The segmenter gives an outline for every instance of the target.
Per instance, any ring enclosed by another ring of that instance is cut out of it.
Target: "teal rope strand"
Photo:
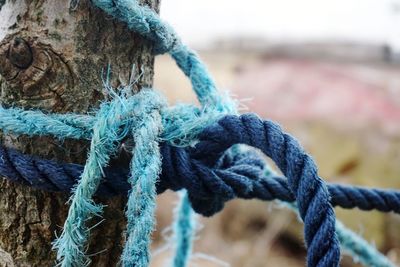
[[[93,126],[95,122],[94,117],[75,115],[48,115],[42,112],[35,110],[33,111],[20,109],[18,108],[6,109],[0,106],[0,127],[5,133],[24,134],[29,136],[44,135],[52,135],[62,139],[66,138],[90,140],[92,128],[87,128],[83,129],[76,126],[81,124],[83,128],[89,125]]]
[[[161,132],[161,117],[160,113],[161,105],[152,106],[148,103],[149,101],[162,103],[161,97],[155,95],[150,99],[145,99],[141,102],[142,106],[138,108],[140,112],[135,119],[137,121],[132,128],[132,133],[135,142],[135,146],[131,163],[131,174],[128,180],[132,187],[131,191],[128,198],[126,213],[127,221],[127,240],[122,255],[122,266],[130,267],[134,266],[139,267],[144,267],[148,266],[150,258],[150,238],[155,224],[154,215],[156,204],[156,183],[161,167],[161,159],[158,138]]]
[[[119,98],[114,98],[112,102],[102,104],[96,116],[96,122],[94,125],[89,155],[81,178],[71,197],[69,210],[62,234],[54,243],[54,247],[58,249],[57,258],[59,262],[59,266],[65,267],[74,266],[87,266],[90,262],[89,258],[85,256],[84,249],[89,233],[89,229],[86,225],[87,221],[94,216],[101,216],[102,210],[102,206],[95,204],[92,199],[101,181],[103,173],[102,168],[108,163],[110,156],[117,148],[117,141],[124,139],[124,134],[120,132],[121,124],[120,116],[129,116],[131,112],[125,108],[123,101]]]
[[[133,112],[139,110],[133,108],[136,106],[142,107],[145,103],[147,110],[160,107],[158,96],[150,90],[144,90],[132,97],[126,98],[125,93],[130,89],[128,88],[119,96],[114,93],[112,102],[102,104],[96,116],[96,121],[93,127],[93,131],[89,155],[81,178],[71,197],[69,210],[62,234],[54,243],[54,248],[58,249],[57,257],[58,265],[63,267],[78,266],[86,266],[90,264],[90,260],[84,253],[90,229],[86,226],[86,222],[94,216],[101,216],[102,210],[102,206],[94,203],[92,199],[101,181],[103,174],[102,168],[106,166],[111,156],[117,149],[118,143],[129,133],[128,126],[139,122],[135,121],[141,117]],[[127,118],[131,118],[132,123],[126,123]],[[153,99],[159,102],[152,103]]]
[[[152,41],[155,48],[155,53],[169,53],[183,72],[190,80],[199,101],[203,107],[214,109],[215,107],[222,112],[230,111],[235,112],[235,103],[229,97],[224,98],[219,94],[214,81],[208,71],[206,66],[200,59],[197,54],[185,45],[183,43],[171,26],[167,23],[163,22],[158,15],[149,7],[140,5],[137,0],[92,0],[93,4],[106,12],[117,20],[125,22],[130,29],[144,37]]]
[[[179,192],[180,202],[176,208],[175,217],[173,228],[173,233],[175,244],[175,253],[173,261],[173,266],[178,267],[184,267],[188,266],[188,264],[192,250],[192,246],[196,225],[195,214],[192,208],[186,191]]]
[[[169,52],[183,72],[188,76],[199,101],[206,110],[216,110],[222,113],[235,113],[236,109],[235,103],[228,99],[224,99],[219,95],[214,82],[204,64],[195,53],[182,43],[179,37],[169,25],[161,21],[156,13],[148,7],[142,6],[136,1],[130,0],[121,0],[117,1],[107,0],[93,0],[93,3],[103,10],[117,19],[126,22],[129,28],[153,41],[155,45],[155,52],[162,53]],[[187,229],[177,229],[177,238],[179,244],[188,244],[183,240],[178,239],[184,236]],[[187,254],[191,247],[191,246],[178,246],[177,257],[182,254]],[[181,212],[185,218],[191,217],[192,210],[188,208]],[[181,200],[188,203],[181,203],[181,207],[186,207],[190,205],[186,197]]]
[[[339,240],[343,249],[352,256],[354,262],[358,263],[359,261],[363,266],[380,267],[396,267],[386,256],[381,253],[374,247],[367,242],[361,237],[352,231],[346,228],[341,222],[337,220],[336,223],[336,228]]]
[[[5,109],[0,104],[0,127],[4,132],[9,133],[32,136],[38,135],[41,136],[53,136],[61,140],[68,138],[91,140],[93,133],[93,128],[96,121],[96,117],[91,115],[67,114],[47,114],[39,110],[24,110],[17,108]],[[161,110],[162,122],[164,130],[160,137],[162,141],[168,142],[176,146],[187,146],[196,142],[197,135],[206,127],[222,118],[223,114],[217,111],[211,111],[205,112],[192,105],[185,105],[181,104],[173,107],[166,107]],[[125,105],[129,109],[139,104],[137,98],[131,98]],[[123,118],[120,124],[125,124],[129,123],[130,118]]]

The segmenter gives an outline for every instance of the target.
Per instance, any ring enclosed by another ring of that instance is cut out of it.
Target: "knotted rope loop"
[[[109,102],[103,103],[95,117],[89,155],[80,180],[73,193],[70,200],[70,208],[61,236],[55,241],[54,245],[58,250],[57,257],[60,266],[85,266],[91,262],[84,254],[85,246],[89,232],[86,222],[92,217],[101,215],[102,207],[94,202],[92,199],[99,186],[104,173],[103,169],[108,163],[111,156],[115,154],[119,143],[127,134],[131,133],[131,129],[140,129],[147,126],[143,120],[147,118],[144,114],[150,114],[149,122],[155,125],[160,123],[154,120],[156,116],[155,113],[159,112],[163,104],[159,96],[152,90],[144,89],[136,95],[128,97],[126,91],[119,94],[113,94],[113,99]],[[152,129],[148,129],[149,133],[138,133],[134,136],[141,138],[151,138],[150,142],[156,142],[155,139],[159,132],[157,129],[153,134]],[[135,151],[141,152],[145,147],[143,143],[138,143]],[[129,240],[130,232],[128,232],[128,242]],[[128,231],[133,229],[128,226]],[[158,156],[157,152],[153,152],[157,154],[154,157]],[[129,222],[132,218],[128,217]],[[151,147],[156,151],[155,147]]]
[[[248,114],[241,116],[227,116],[204,130],[199,137],[200,141],[193,150],[194,157],[210,164],[220,157],[231,146],[237,144],[245,144],[259,149],[273,160],[287,178],[290,189],[296,198],[296,202],[299,209],[300,215],[305,224],[305,238],[308,249],[307,262],[308,266],[338,266],[340,258],[340,247],[335,231],[335,214],[330,202],[330,196],[327,187],[317,173],[317,168],[311,157],[306,154],[295,139],[282,131],[278,125],[270,121],[263,121],[253,114]]]

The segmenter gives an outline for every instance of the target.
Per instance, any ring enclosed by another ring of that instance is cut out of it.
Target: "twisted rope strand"
[[[94,203],[92,199],[98,188],[104,173],[103,169],[109,161],[111,156],[115,153],[119,142],[127,135],[128,131],[124,127],[130,126],[123,119],[131,117],[133,121],[137,117],[129,104],[146,103],[149,109],[160,106],[154,93],[149,90],[143,90],[135,96],[128,98],[115,95],[115,97],[111,102],[102,104],[99,111],[96,116],[96,121],[94,125],[89,155],[81,177],[71,197],[68,216],[65,222],[62,234],[54,243],[54,247],[58,250],[57,255],[58,265],[65,267],[74,266],[85,266],[89,264],[90,260],[84,253],[88,235],[90,230],[86,225],[87,221],[94,216],[100,216],[102,211],[102,207]]]
[[[301,217],[305,224],[305,238],[308,249],[307,262],[308,266],[338,266],[340,257],[339,242],[335,233],[335,214],[330,202],[330,198],[328,190],[321,178],[317,174],[317,168],[313,160],[303,150],[294,138],[283,132],[277,124],[269,121],[263,121],[253,114],[248,114],[241,116],[226,116],[215,124],[205,129],[199,137],[200,141],[193,152],[195,157],[208,163],[219,158],[230,146],[237,144],[245,144],[259,149],[268,156],[271,157],[287,178],[290,189],[295,195]]]
[[[161,20],[159,16],[151,9],[147,6],[142,6],[135,0],[92,0],[93,4],[114,18],[125,23],[131,30],[152,41],[154,48],[154,52],[157,54],[169,53],[182,71],[190,80],[193,88],[201,105],[207,109],[216,109],[223,113],[236,113],[236,106],[234,102],[228,98],[221,97],[214,82],[205,65],[200,59],[197,54],[188,47],[184,45],[172,27],[167,23]]]
[[[151,107],[143,100],[142,107],[138,109],[141,113],[137,115],[137,122],[132,129],[132,134],[135,141],[135,147],[133,151],[133,156],[130,167],[130,176],[128,180],[132,189],[129,193],[126,212],[127,222],[127,240],[122,255],[122,265],[128,267],[144,267],[148,266],[150,259],[150,237],[155,224],[154,215],[156,204],[155,200],[156,196],[156,184],[161,165],[161,158],[158,143],[158,137],[161,132],[161,119],[160,110],[161,106]],[[161,102],[161,98],[155,101]]]
[[[386,256],[381,253],[372,245],[367,242],[360,236],[344,226],[340,221],[336,221],[336,231],[341,244],[342,249],[346,252],[352,256],[354,262],[363,264],[364,266],[379,267],[396,267]],[[288,202],[290,203],[282,203],[287,207],[293,211],[298,215],[298,210],[295,204]]]
[[[286,178],[274,175],[265,176],[262,172],[265,164],[262,159],[254,153],[244,153],[233,156],[224,155],[217,166],[210,167],[192,157],[187,149],[173,147],[161,142],[162,164],[162,174],[157,184],[157,190],[159,194],[168,189],[176,191],[186,189],[192,202],[197,207],[196,212],[209,216],[219,211],[218,209],[211,209],[207,214],[202,207],[212,207],[212,203],[219,200],[225,202],[237,197],[247,199],[255,198],[266,201],[277,200],[291,202],[295,201],[295,196],[291,191]],[[80,177],[84,167],[77,164],[59,163],[55,161],[42,159],[34,156],[23,154],[15,150],[0,146],[0,176],[7,178],[11,181],[30,185],[35,188],[50,191],[69,192]],[[400,191],[369,188],[327,183],[332,205],[348,209],[357,208],[367,211],[372,210],[400,213]],[[104,169],[104,178],[98,189],[97,194],[104,197],[112,197],[116,195],[125,194],[129,191],[130,186],[126,179],[129,175],[129,170],[126,165],[112,165]],[[211,177],[217,183],[232,189],[234,193],[216,196],[212,187],[207,186],[205,177]],[[178,168],[171,163],[175,158],[185,158],[179,164],[183,167]],[[222,208],[222,203],[215,206]],[[197,169],[204,170],[200,174]]]
[[[66,267],[73,266],[86,266],[90,263],[90,259],[84,254],[84,249],[90,229],[85,225],[87,221],[94,216],[100,216],[102,211],[102,207],[94,203],[92,199],[100,183],[102,176],[102,169],[107,163],[111,154],[116,150],[116,141],[123,137],[118,134],[121,125],[118,116],[130,111],[125,110],[124,106],[117,100],[102,105],[98,113],[92,137],[89,155],[80,180],[71,197],[70,203],[70,207],[61,236],[54,242],[54,247],[58,250],[57,257],[60,266]]]
[[[196,224],[195,215],[192,210],[188,196],[185,191],[179,193],[180,200],[179,204],[176,208],[175,213],[175,220],[173,227],[174,234],[175,248],[176,253],[173,259],[173,266],[178,267],[186,267],[190,259]]]

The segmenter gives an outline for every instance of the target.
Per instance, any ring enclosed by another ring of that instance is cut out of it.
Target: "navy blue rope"
[[[226,153],[211,167],[198,160],[192,158],[191,151],[161,143],[161,149],[163,160],[162,174],[157,185],[157,190],[159,194],[168,189],[176,191],[186,188],[196,212],[209,216],[221,210],[225,202],[237,197],[247,199],[255,198],[268,201],[273,200],[278,200],[291,202],[295,201],[295,197],[289,188],[287,178],[276,176],[264,176],[264,161],[255,153],[250,152],[233,155]],[[75,164],[59,163],[55,161],[42,159],[34,156],[23,154],[16,150],[0,146],[0,176],[5,177],[11,181],[26,184],[35,188],[49,191],[62,192],[69,192],[80,178],[83,170],[83,165]],[[400,191],[375,189],[334,184],[327,184],[328,190],[331,196],[332,205],[349,209],[357,207],[362,210],[371,210],[375,209],[384,212],[393,212],[400,213]],[[112,160],[111,166],[105,169],[106,176],[99,188],[97,194],[101,196],[108,197],[127,193],[130,188],[127,178],[129,171],[128,167],[130,159],[128,154],[122,153],[118,159]],[[223,191],[221,195],[216,194],[213,184],[220,184],[217,188],[230,186],[231,190]]]
[[[269,121],[263,121],[252,113],[240,116],[226,116],[200,133],[197,145],[193,148],[174,147],[165,143],[161,143],[161,152],[163,157],[162,174],[157,186],[157,192],[161,193],[168,189],[176,191],[183,188],[187,189],[189,198],[195,211],[209,217],[222,209],[225,202],[237,197],[244,198],[256,198],[264,200],[272,200],[276,199],[293,202],[297,200],[301,217],[305,222],[305,238],[309,249],[308,262],[310,266],[338,266],[338,252],[335,241],[333,205],[348,208],[357,207],[364,210],[376,209],[384,212],[392,211],[400,213],[400,192],[339,185],[325,185],[319,177],[313,160],[304,152],[295,139],[282,131],[278,125]],[[23,154],[15,150],[0,146],[0,175],[12,181],[25,183],[33,187],[53,191],[70,191],[82,173],[83,165],[59,163]],[[118,157],[105,171],[106,176],[98,190],[98,195],[109,196],[126,193],[130,187],[126,180],[129,171],[125,164],[130,159],[122,160]],[[264,175],[265,162],[253,152],[232,155],[226,151],[235,144],[245,144],[259,149],[274,160],[287,178]],[[317,248],[314,244],[324,244]],[[331,236],[333,240],[326,237]]]
[[[255,198],[266,201],[277,200],[294,202],[295,198],[288,185],[287,179],[279,176],[264,176],[264,161],[255,153],[250,152],[233,155],[225,153],[215,166],[209,167],[200,161],[192,159],[189,153],[186,149],[171,146],[163,143],[161,147],[163,158],[163,171],[157,186],[158,195],[169,189],[177,192],[184,188],[188,191],[192,204],[197,212],[203,215],[210,216],[221,210],[225,202],[235,198],[251,199]],[[14,182],[22,183],[38,189],[57,192],[69,192],[80,178],[83,170],[83,165],[75,164],[61,163],[51,160],[41,159],[37,157],[23,154],[16,150],[0,146],[0,175]],[[385,190],[333,184],[327,184],[333,206],[339,206],[347,209],[358,208],[366,211],[375,209],[379,211],[400,213],[400,192],[393,190]],[[97,194],[104,197],[111,197],[127,193],[130,188],[127,178],[129,171],[127,161],[117,163],[115,158],[110,167],[105,169],[105,178],[99,188]],[[211,177],[211,181],[231,188],[233,192],[228,190],[225,195],[215,195],[212,188],[207,185],[207,177]],[[178,164],[171,164],[179,161],[182,167],[174,167]]]
[[[317,173],[317,168],[311,157],[307,155],[295,139],[282,131],[278,125],[270,121],[264,121],[252,113],[240,116],[226,116],[200,133],[199,137],[200,141],[193,152],[193,157],[210,164],[222,156],[227,149],[236,144],[245,144],[259,149],[273,160],[287,178],[289,187],[295,196],[300,216],[305,223],[304,231],[306,244],[308,248],[307,262],[308,266],[338,266],[340,257],[339,243],[335,231],[335,216],[333,208],[330,203],[330,196],[327,187]]]

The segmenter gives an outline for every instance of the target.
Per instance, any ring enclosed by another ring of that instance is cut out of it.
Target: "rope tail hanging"
[[[155,90],[145,89],[131,96],[131,88],[127,87],[115,92],[106,84],[111,100],[102,104],[95,116],[71,114],[45,114],[39,111],[27,111],[16,108],[0,108],[0,130],[16,134],[37,135],[51,135],[61,139],[66,138],[91,140],[90,150],[85,166],[55,162],[25,155],[15,150],[0,146],[0,175],[11,180],[49,191],[69,191],[73,188],[68,215],[61,235],[54,243],[57,253],[58,265],[65,267],[90,265],[90,259],[85,253],[90,230],[86,222],[94,216],[101,216],[103,207],[93,201],[94,195],[100,193],[105,195],[128,194],[126,211],[127,223],[125,245],[121,258],[122,266],[144,267],[149,265],[151,235],[155,223],[154,216],[156,195],[170,189],[175,191],[182,190],[174,227],[176,251],[172,264],[176,267],[186,267],[190,259],[195,225],[194,212],[210,217],[223,209],[225,202],[235,198],[270,200],[279,200],[290,203],[291,209],[298,209],[299,215],[304,224],[304,233],[307,250],[307,266],[339,266],[340,256],[340,245],[356,259],[367,266],[395,266],[390,261],[362,239],[344,227],[336,218],[333,206],[400,213],[400,192],[394,191],[327,184],[319,177],[315,163],[294,138],[285,132],[275,122],[263,120],[253,114],[238,115],[234,101],[218,92],[216,85],[200,58],[184,44],[169,25],[161,21],[157,14],[148,7],[140,5],[136,0],[92,0],[93,4],[115,19],[125,22],[130,29],[153,42],[155,54],[169,53],[182,71],[189,78],[202,108],[186,105],[168,107],[162,97]],[[118,146],[128,138],[134,139],[135,144],[129,166],[123,169],[113,167],[109,159],[117,157]],[[241,144],[256,148],[273,160],[286,177],[275,176],[262,158],[256,153],[242,149]],[[73,1],[71,8],[77,8],[78,1]]]

